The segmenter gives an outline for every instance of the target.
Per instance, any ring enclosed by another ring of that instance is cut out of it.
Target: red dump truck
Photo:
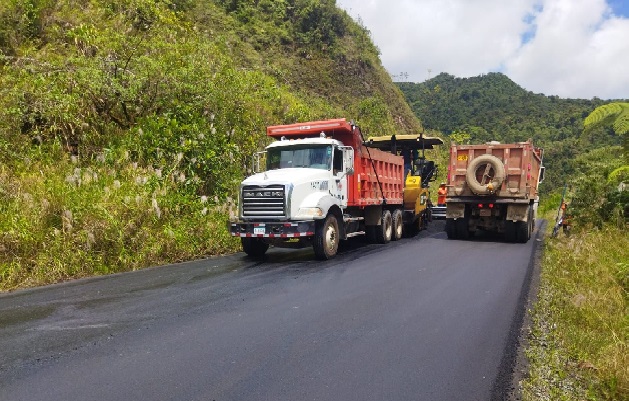
[[[535,147],[530,141],[511,144],[502,144],[494,141],[481,145],[451,145],[447,179],[446,218],[446,232],[449,239],[467,239],[479,229],[501,233],[508,242],[528,242],[535,225],[536,210],[539,201],[538,186],[543,180],[544,170],[542,163],[543,149]]]
[[[366,235],[376,242],[385,243],[402,237],[403,217],[404,161],[403,157],[375,148],[366,147],[359,127],[343,119],[336,119],[267,127],[267,135],[276,140],[256,156],[256,173],[241,182],[239,198],[239,216],[229,223],[231,234],[241,238],[243,249],[250,256],[261,257],[270,246],[295,248],[313,246],[317,258],[325,260],[335,256],[340,240],[360,235]]]

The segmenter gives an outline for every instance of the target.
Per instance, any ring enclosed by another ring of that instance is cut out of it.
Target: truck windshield
[[[268,150],[267,159],[267,170],[271,170],[287,168],[313,168],[325,170],[330,170],[332,157],[332,146],[326,145],[311,145],[309,146],[296,146],[276,148],[272,148]]]

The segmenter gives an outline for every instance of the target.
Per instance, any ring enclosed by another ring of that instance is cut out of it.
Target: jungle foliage
[[[426,128],[439,130],[453,138],[460,134],[465,134],[471,144],[495,140],[505,143],[532,139],[534,144],[545,149],[544,162],[547,167],[546,181],[541,190],[547,192],[560,187],[578,172],[576,157],[594,149],[622,144],[623,136],[615,132],[611,125],[600,124],[584,131],[584,121],[597,107],[611,102],[598,99],[566,99],[526,91],[502,73],[492,73],[472,78],[459,78],[443,73],[423,83],[398,83],[413,110]]]
[[[251,154],[266,144],[266,125],[339,117],[355,120],[367,133],[418,132],[422,127],[380,63],[379,55],[366,30],[335,5],[335,0],[131,0],[124,2],[108,0],[8,0],[0,3],[0,289],[51,282],[71,277],[119,271],[237,250],[238,243],[227,236],[226,223],[239,181],[247,174]]]

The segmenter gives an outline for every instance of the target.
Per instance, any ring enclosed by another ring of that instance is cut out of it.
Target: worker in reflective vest
[[[438,194],[438,200],[437,202],[438,206],[445,206],[446,202],[446,197],[447,193],[446,184],[442,182],[439,187],[437,194]]]
[[[572,224],[572,216],[570,212],[569,214],[567,202],[563,202],[561,206],[562,214],[561,224],[563,229],[563,231],[566,236],[570,236],[570,232]]]

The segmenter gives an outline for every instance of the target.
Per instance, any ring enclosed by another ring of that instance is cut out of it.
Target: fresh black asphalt
[[[384,245],[367,245],[358,240],[347,243],[335,260],[317,263],[311,250],[270,250],[265,261],[257,262],[239,254],[106,277],[100,277],[0,295],[0,401],[210,400],[501,400],[509,393],[517,341],[533,269],[531,261],[540,240],[533,238],[526,244],[511,244],[487,235],[467,241],[446,240],[442,222],[434,222],[416,237]]]

